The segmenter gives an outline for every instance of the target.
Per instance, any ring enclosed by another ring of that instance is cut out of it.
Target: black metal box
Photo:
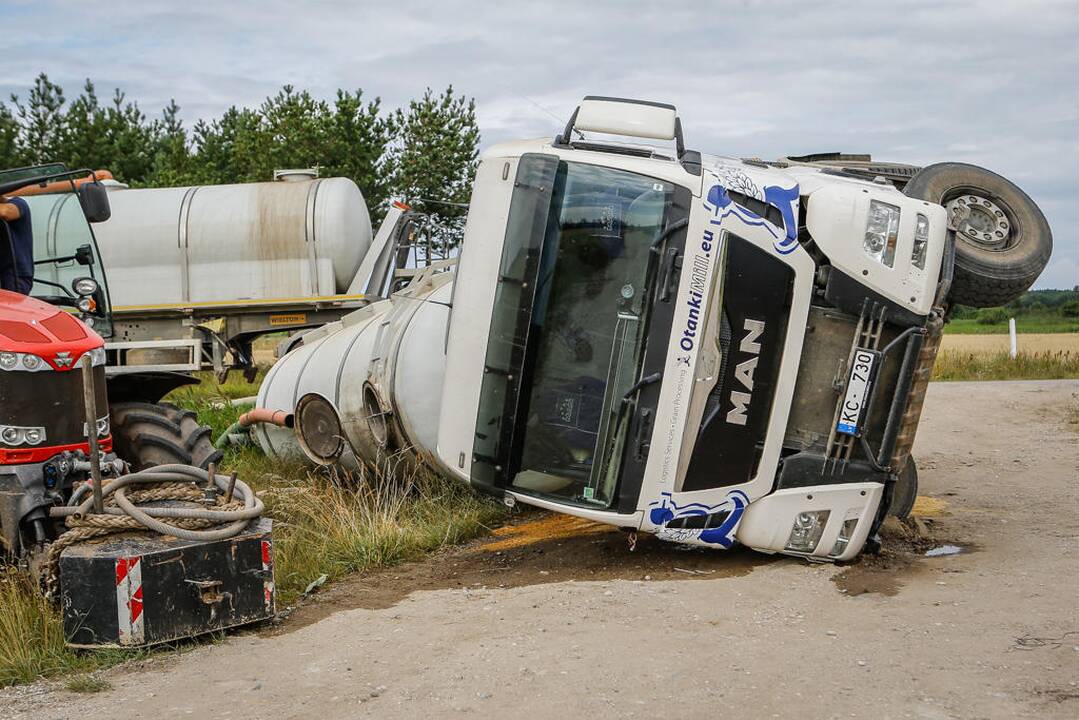
[[[65,634],[72,647],[141,647],[177,640],[271,618],[275,612],[273,565],[272,521],[263,518],[249,526],[242,534],[226,540],[202,542],[139,534],[116,535],[65,549],[60,558],[60,588]]]

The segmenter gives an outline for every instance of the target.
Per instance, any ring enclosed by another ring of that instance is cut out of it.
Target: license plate
[[[854,435],[858,434],[861,418],[870,388],[877,357],[875,352],[861,349],[857,349],[854,354],[851,370],[848,381],[846,393],[837,425],[837,431],[845,434]]]

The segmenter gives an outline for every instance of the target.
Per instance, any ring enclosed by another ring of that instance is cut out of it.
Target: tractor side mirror
[[[83,183],[78,189],[78,195],[83,212],[88,222],[95,223],[107,221],[111,216],[111,210],[106,187],[98,181]]]
[[[94,257],[92,245],[86,244],[78,247],[75,252],[75,259],[78,264],[84,266],[94,265]]]

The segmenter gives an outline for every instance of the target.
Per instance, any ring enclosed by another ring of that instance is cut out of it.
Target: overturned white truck
[[[355,465],[399,452],[494,495],[685,543],[726,548],[737,542],[760,551],[848,561],[862,550],[887,512],[909,513],[918,484],[911,448],[949,304],[999,305],[1027,289],[1047,262],[1053,240],[1037,205],[1009,181],[973,165],[943,164],[922,168],[873,162],[868,156],[820,155],[766,162],[709,156],[685,149],[674,106],[589,96],[557,138],[497,145],[484,153],[476,178],[460,258],[427,267],[389,297],[308,335],[269,372],[258,396],[259,407],[294,412],[295,431],[263,424],[254,433],[267,453],[303,453],[315,463]],[[386,268],[394,248],[375,244],[376,266]]]

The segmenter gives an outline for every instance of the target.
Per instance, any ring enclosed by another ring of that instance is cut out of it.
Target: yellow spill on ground
[[[490,552],[502,551],[553,539],[615,531],[614,527],[566,515],[550,515],[539,519],[515,525],[505,526],[497,529],[492,533],[496,539],[482,545],[479,549]]]
[[[922,517],[938,517],[948,513],[948,502],[942,499],[925,496],[918,496],[912,510],[912,515]]]

